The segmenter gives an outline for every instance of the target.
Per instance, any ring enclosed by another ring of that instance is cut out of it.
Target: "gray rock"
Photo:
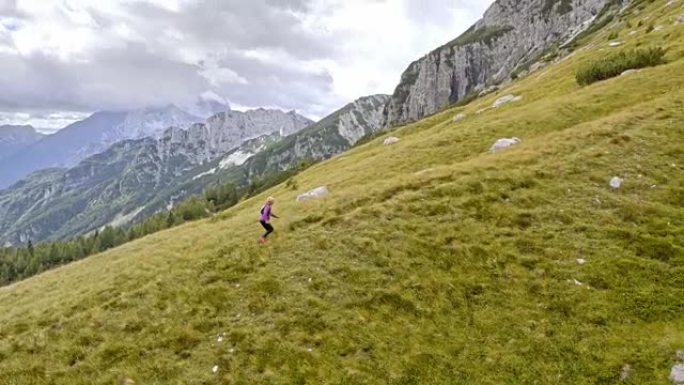
[[[318,198],[325,196],[329,194],[329,189],[325,186],[321,186],[300,195],[295,199],[299,202],[305,201]]]
[[[498,86],[492,86],[488,87],[479,92],[478,97],[482,97],[494,92],[495,92],[500,89],[499,88]]]
[[[676,384],[684,384],[684,364],[677,364],[672,367],[669,378],[670,378],[670,380]]]
[[[521,141],[520,139],[516,137],[511,137],[513,138],[503,138],[499,139],[491,146],[489,152],[493,153],[520,143]]]
[[[530,67],[529,71],[530,73],[535,72],[540,69],[545,67],[549,64],[545,62],[538,62],[536,63],[535,63],[531,66]]]
[[[620,380],[624,382],[624,381],[628,380],[631,375],[633,370],[631,366],[632,365],[626,364],[624,365],[623,366],[620,375]]]
[[[620,177],[614,176],[609,182],[609,186],[614,189],[619,189],[621,186],[623,182],[623,179],[619,178]]]
[[[493,103],[492,108],[498,108],[503,105],[512,102],[514,102],[522,100],[522,96],[517,96],[510,94],[503,96],[499,98]]]
[[[609,43],[609,47],[617,47],[623,44],[623,42],[619,41],[614,41],[616,42],[611,42]]]
[[[489,8],[481,19],[460,37],[429,53],[409,66],[404,73],[385,111],[385,121],[387,125],[416,120],[437,111],[446,104],[458,101],[489,84],[499,84],[509,78],[512,72],[521,64],[536,58],[552,45],[563,43],[590,26],[595,16],[607,4],[609,0],[572,0],[566,9],[560,1],[536,0],[497,0]]]
[[[396,137],[392,136],[388,137],[383,141],[384,146],[385,145],[391,145],[396,143],[400,141],[400,139]]]
[[[453,122],[457,122],[462,120],[466,118],[468,116],[464,113],[458,113],[460,114],[455,115],[452,120]]]
[[[360,98],[349,105],[345,107],[345,113],[340,115],[337,130],[340,135],[352,145],[364,136],[373,132],[384,125],[384,108],[389,99],[389,95],[375,95],[361,98]]]

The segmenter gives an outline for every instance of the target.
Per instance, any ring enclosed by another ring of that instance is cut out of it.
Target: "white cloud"
[[[296,110],[313,117],[321,117],[360,96],[378,93],[392,93],[403,71],[409,63],[465,31],[493,0],[250,0],[16,0],[15,6],[2,4],[8,0],[0,0],[0,89],[0,124],[8,122],[19,123],[16,113],[29,114],[24,122],[41,123],[39,127],[52,127],[95,110],[145,107],[151,104],[186,104],[208,92],[238,107],[270,106]]]

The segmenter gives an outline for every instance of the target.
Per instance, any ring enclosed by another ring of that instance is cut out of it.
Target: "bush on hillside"
[[[588,85],[598,81],[605,80],[619,75],[625,71],[631,69],[637,69],[655,66],[666,63],[664,57],[666,51],[661,47],[656,47],[645,49],[639,49],[628,51],[623,51],[597,61],[590,62],[579,70],[576,75],[577,82],[581,85]]]

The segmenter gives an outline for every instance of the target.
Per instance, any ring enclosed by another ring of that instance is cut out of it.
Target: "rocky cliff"
[[[588,26],[596,15],[606,6],[615,0],[498,0],[489,8],[481,19],[461,36],[412,63],[404,73],[385,111],[385,124],[390,125],[417,120],[488,86],[500,83],[510,78],[511,73],[517,68],[535,60],[549,48],[562,43]]]
[[[299,162],[303,160],[315,161],[327,158],[348,149],[364,136],[374,133],[383,127],[383,111],[389,99],[389,95],[375,95],[360,98],[318,122],[272,146],[249,159],[242,167],[245,174],[249,178],[262,175],[267,172],[278,170],[285,170],[291,168]]]

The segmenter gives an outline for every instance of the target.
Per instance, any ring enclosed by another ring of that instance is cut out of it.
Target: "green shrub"
[[[622,51],[606,58],[588,63],[577,72],[576,77],[577,82],[581,85],[588,85],[595,82],[611,78],[619,75],[623,72],[630,69],[636,69],[660,65],[665,63],[664,55],[666,51],[661,47],[656,47],[645,49],[639,49],[628,51]]]

